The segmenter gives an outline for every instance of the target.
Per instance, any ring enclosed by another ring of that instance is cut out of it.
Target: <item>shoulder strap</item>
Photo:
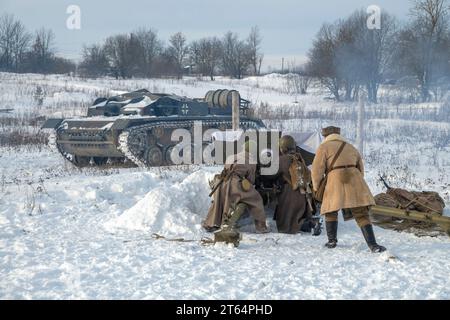
[[[307,166],[305,161],[301,154],[302,153],[296,153],[296,157],[298,161],[300,161],[306,168],[309,166]]]
[[[334,167],[335,164],[341,154],[347,143],[346,142],[342,142],[342,144],[339,149],[335,156],[334,157],[331,164],[330,168],[328,169],[326,174],[327,174],[332,171],[333,171]]]

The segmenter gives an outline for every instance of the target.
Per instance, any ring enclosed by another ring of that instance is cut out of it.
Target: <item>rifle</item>
[[[307,202],[312,213],[313,211],[314,213],[314,207],[313,205],[314,201],[313,196],[312,189],[310,184],[307,184],[306,192],[306,196]]]
[[[229,179],[233,173],[233,170],[234,164],[228,169],[224,169],[221,173],[219,177],[220,181],[214,186],[210,194],[209,193],[209,197],[212,197],[218,189],[224,182],[229,180]]]

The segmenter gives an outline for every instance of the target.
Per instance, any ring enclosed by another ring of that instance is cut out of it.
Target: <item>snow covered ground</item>
[[[353,222],[341,224],[339,248],[334,251],[324,250],[325,235],[317,238],[305,234],[294,236],[276,234],[260,235],[246,233],[238,250],[223,245],[203,246],[200,241],[189,243],[169,242],[151,238],[152,232],[171,238],[183,237],[187,240],[198,240],[208,235],[201,230],[200,223],[208,208],[207,181],[218,168],[159,170],[124,169],[107,172],[94,169],[73,172],[66,168],[63,161],[50,152],[28,153],[4,152],[0,158],[2,168],[19,158],[38,159],[33,165],[22,163],[22,181],[4,181],[0,203],[0,298],[7,299],[113,298],[150,299],[338,299],[342,298],[373,299],[450,299],[450,241],[447,237],[423,238],[376,228],[379,242],[387,246],[396,259],[390,259],[389,253],[379,256],[369,253],[361,234]]]
[[[420,238],[412,234],[395,232],[376,228],[377,239],[390,250],[386,254],[374,255],[369,252],[355,223],[340,223],[339,247],[332,251],[324,249],[325,235],[317,238],[304,234],[293,236],[276,234],[254,235],[248,227],[238,250],[222,245],[202,245],[200,239],[211,236],[199,228],[209,206],[208,181],[221,168],[213,167],[183,167],[167,169],[76,169],[44,145],[0,148],[0,299],[11,299],[242,299],[450,299],[450,238],[444,236]],[[54,76],[0,74],[2,80],[0,108],[15,107],[14,115],[81,114],[95,95],[111,90],[147,88],[151,90],[201,96],[211,88],[236,87],[245,95],[249,91],[258,104],[267,102],[275,111],[279,108],[305,106],[305,118],[265,120],[273,128],[313,130],[327,124],[339,124],[353,140],[354,122],[352,117],[341,116],[352,107],[323,100],[323,95],[315,88],[310,95],[297,97],[284,93],[279,75],[239,80],[220,79],[215,83],[186,80],[85,80]],[[449,122],[431,121],[412,106],[413,112],[404,120],[404,114],[395,112],[395,106],[390,106],[394,120],[372,114],[368,120],[366,148],[367,179],[375,194],[383,190],[376,176],[384,172],[397,187],[433,190],[439,192],[450,206],[450,169]],[[48,96],[39,108],[32,96],[37,83],[47,86]],[[153,233],[171,238],[183,238],[194,242],[172,242],[151,237]],[[313,116],[314,109],[320,111],[325,118]],[[2,125],[0,130],[9,130],[8,125]]]

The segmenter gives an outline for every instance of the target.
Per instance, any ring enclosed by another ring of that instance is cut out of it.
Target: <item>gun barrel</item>
[[[430,213],[426,213],[415,211],[402,210],[402,209],[386,207],[382,206],[372,206],[371,209],[371,213],[379,215],[397,218],[404,219],[433,223],[438,224],[450,237],[450,217],[443,216],[436,214]]]

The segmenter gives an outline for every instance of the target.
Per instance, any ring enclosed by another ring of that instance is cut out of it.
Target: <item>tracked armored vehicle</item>
[[[252,118],[249,114],[249,101],[242,99],[236,90],[217,90],[207,92],[204,98],[195,99],[167,94],[156,94],[143,89],[107,98],[99,98],[89,107],[87,117],[70,119],[48,119],[44,125],[43,129],[54,129],[54,133],[50,137],[50,144],[56,148],[62,155],[75,165],[79,167],[90,165],[119,165],[129,164],[150,167],[172,165],[171,155],[177,142],[171,141],[172,131],[182,128],[193,132],[194,123],[201,120],[203,132],[209,129],[217,129],[221,130],[232,129],[232,104],[239,104],[239,123],[241,130],[265,128],[262,121]]]

